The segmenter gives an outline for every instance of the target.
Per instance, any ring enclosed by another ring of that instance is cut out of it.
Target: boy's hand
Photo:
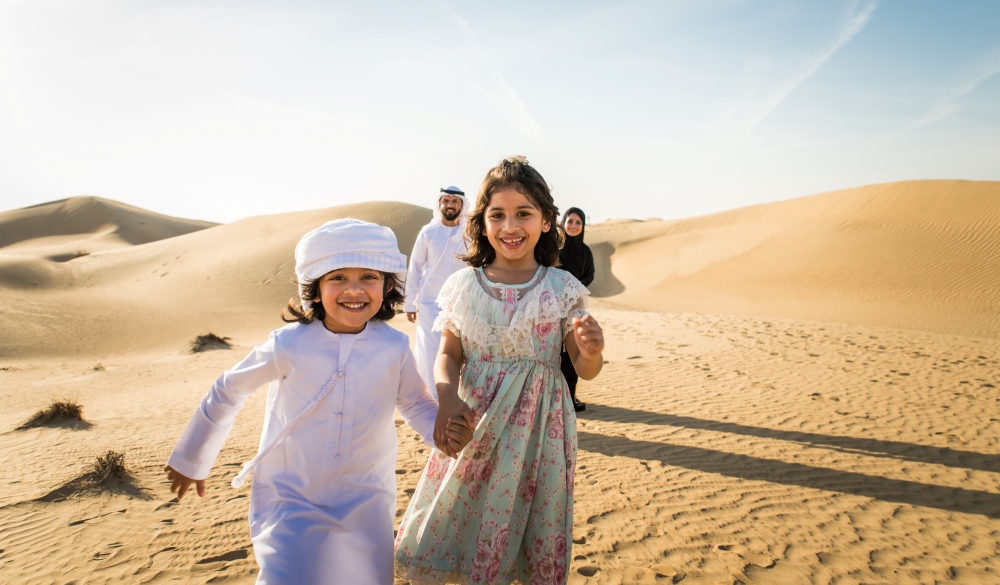
[[[573,331],[577,347],[581,356],[585,359],[591,360],[596,358],[600,355],[604,348],[603,330],[592,315],[587,315],[582,318],[577,317],[573,319]]]
[[[462,451],[468,444],[472,440],[475,428],[474,417],[470,414],[459,417],[449,417],[446,431],[449,447],[451,447],[456,454]]]
[[[167,478],[172,482],[171,487],[171,493],[176,493],[179,502],[193,483],[196,488],[197,493],[200,497],[204,497],[206,492],[205,487],[205,480],[194,480],[183,475],[175,470],[171,466],[167,465],[163,468],[167,474]]]
[[[434,430],[434,440],[437,448],[452,458],[456,458],[459,451],[470,441],[474,424],[475,415],[471,408],[461,399],[455,398],[453,399],[443,399],[439,404],[439,408]],[[468,437],[463,444],[462,439]]]

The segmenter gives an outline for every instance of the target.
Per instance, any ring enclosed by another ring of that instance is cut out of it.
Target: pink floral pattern
[[[516,288],[503,288],[503,300],[502,311],[504,315],[511,316],[516,312],[517,294]]]
[[[561,322],[533,323],[533,354],[512,356],[502,344],[481,347],[461,334],[466,360],[461,376],[460,396],[475,410],[478,423],[473,440],[455,461],[435,452],[431,457],[399,527],[396,548],[397,576],[406,579],[438,583],[456,581],[477,584],[510,583],[565,584],[571,559],[573,478],[577,447],[575,414],[558,364],[564,326]],[[475,286],[468,289],[469,293],[483,296],[472,300],[488,308],[481,318],[497,325],[509,324],[520,312],[515,288],[503,287],[500,301]],[[565,273],[551,268],[545,276],[552,288],[558,290]],[[543,301],[550,302],[553,294],[542,290]]]

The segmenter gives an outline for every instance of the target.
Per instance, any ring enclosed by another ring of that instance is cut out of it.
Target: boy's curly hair
[[[492,195],[499,190],[510,187],[525,196],[542,214],[543,220],[548,221],[551,229],[542,233],[534,249],[534,258],[539,264],[550,267],[559,265],[559,253],[563,240],[561,230],[557,228],[559,215],[558,207],[554,203],[549,187],[539,172],[530,165],[524,157],[512,156],[503,160],[496,166],[488,171],[480,186],[473,211],[469,218],[466,229],[466,234],[469,244],[469,253],[459,258],[474,267],[489,265],[496,259],[496,252],[487,238],[485,226],[485,214]]]
[[[281,319],[287,323],[297,322],[304,324],[310,323],[314,320],[324,320],[326,312],[320,300],[313,302],[308,309],[302,309],[302,299],[298,296],[293,296],[281,314]],[[387,292],[384,293],[382,304],[371,320],[387,321],[393,318],[399,305],[403,303],[404,297],[397,287],[398,283],[394,274],[382,272]],[[320,295],[319,288],[320,279],[301,284],[301,290],[305,290],[308,298],[319,299]]]

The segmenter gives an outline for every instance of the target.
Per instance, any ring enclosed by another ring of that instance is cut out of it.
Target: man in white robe
[[[417,328],[414,352],[418,371],[433,396],[438,398],[433,374],[434,364],[440,343],[441,333],[432,331],[433,324],[440,310],[436,302],[441,287],[451,274],[468,265],[457,256],[465,255],[468,249],[465,237],[466,216],[469,210],[463,191],[454,186],[441,189],[436,211],[431,221],[420,230],[413,247],[407,273],[404,309],[410,322],[417,322]]]

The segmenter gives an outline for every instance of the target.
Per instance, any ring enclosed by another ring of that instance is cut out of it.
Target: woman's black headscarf
[[[586,285],[590,284],[594,277],[594,268],[592,252],[584,242],[586,223],[586,215],[580,208],[570,207],[563,214],[561,225],[565,226],[566,220],[570,214],[576,214],[580,219],[583,225],[580,234],[576,236],[565,235],[565,243],[560,252],[560,258],[561,268],[569,272]]]

